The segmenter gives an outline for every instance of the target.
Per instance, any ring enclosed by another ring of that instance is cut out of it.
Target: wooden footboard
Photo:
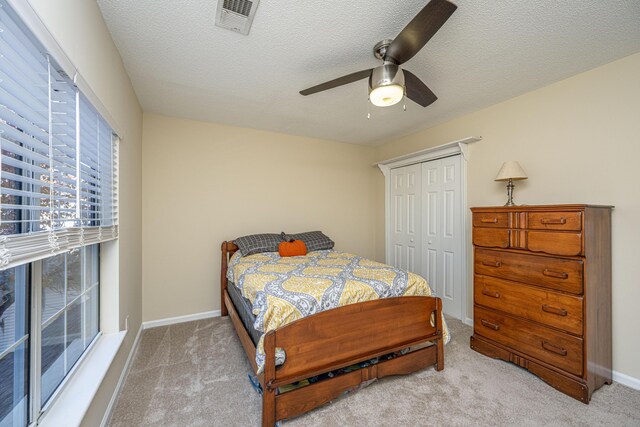
[[[366,381],[391,375],[407,374],[435,364],[438,371],[444,369],[444,352],[441,299],[433,297],[397,297],[358,303],[326,311],[295,321],[265,335],[264,344],[266,359],[264,371],[260,378],[263,389],[262,426],[272,426],[279,420],[296,416],[334,399],[344,392]],[[255,348],[248,335],[227,292],[226,273],[228,258],[238,248],[231,242],[224,242],[222,246],[223,255],[221,289],[223,305],[222,315],[229,313],[248,356],[255,370]],[[285,393],[277,394],[278,387],[421,344],[429,341],[433,345],[347,373],[323,380]],[[275,367],[275,348],[284,348],[286,359],[285,364]]]

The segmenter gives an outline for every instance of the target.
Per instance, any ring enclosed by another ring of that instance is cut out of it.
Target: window
[[[0,240],[0,267],[8,268],[37,260],[81,246],[117,238],[117,166],[117,140],[110,126],[68,77],[47,54],[19,20],[5,0],[0,0],[0,153],[2,166],[0,170],[0,200],[2,207],[0,218]]]
[[[35,288],[40,287],[41,303],[40,335],[41,339],[40,354],[41,374],[40,378],[41,402],[44,406],[65,377],[98,333],[98,289],[99,283],[98,260],[98,245],[94,245],[42,260],[35,282]]]
[[[22,426],[37,423],[83,355],[99,335],[100,243],[117,238],[117,139],[111,127],[69,77],[57,65],[18,17],[7,0],[0,0],[0,426]]]
[[[34,400],[35,415],[30,419],[37,419],[66,376],[99,333],[99,245],[95,244],[29,264],[0,271],[0,374],[0,426],[26,426],[30,418],[28,403],[30,398]]]

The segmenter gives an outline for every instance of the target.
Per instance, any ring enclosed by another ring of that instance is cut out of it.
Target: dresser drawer
[[[475,275],[474,282],[474,302],[480,305],[551,326],[576,335],[583,335],[583,297],[573,296],[522,284],[515,282],[487,276]]]
[[[583,340],[579,338],[521,319],[516,318],[476,306],[474,310],[474,333],[485,337],[506,346],[578,376],[583,376]]]
[[[510,231],[506,229],[477,228],[473,228],[473,244],[477,246],[496,248],[508,248],[510,243]]]
[[[476,248],[474,259],[474,270],[476,274],[513,280],[576,294],[581,294],[583,290],[583,262],[579,260],[572,260],[527,254],[521,254],[509,252]]]
[[[528,212],[528,228],[531,229],[557,230],[572,231],[582,231],[582,212]]]
[[[560,232],[538,231],[527,231],[527,249],[534,252],[542,252],[554,255],[569,256],[574,256],[581,255],[583,251],[582,234],[574,232]]]
[[[509,213],[491,212],[483,212],[479,213],[473,213],[473,227],[483,227],[506,228],[509,226]]]

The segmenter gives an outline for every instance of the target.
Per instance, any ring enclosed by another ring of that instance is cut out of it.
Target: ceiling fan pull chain
[[[403,98],[403,111],[407,112],[406,111],[406,105],[407,93],[406,84],[403,88],[404,95]]]

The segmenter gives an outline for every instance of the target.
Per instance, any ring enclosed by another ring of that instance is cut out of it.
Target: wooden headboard
[[[221,316],[227,316],[228,312],[227,308],[225,304],[225,292],[227,288],[227,275],[228,263],[231,256],[239,249],[237,245],[232,241],[224,241],[221,246],[222,257],[221,261]]]

